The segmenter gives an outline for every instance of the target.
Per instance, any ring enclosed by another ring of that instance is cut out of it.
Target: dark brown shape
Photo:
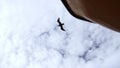
[[[98,23],[104,26],[114,30],[120,32],[120,0],[62,0],[62,1],[70,13],[75,17],[81,19],[82,17],[82,19],[87,21],[94,22]]]

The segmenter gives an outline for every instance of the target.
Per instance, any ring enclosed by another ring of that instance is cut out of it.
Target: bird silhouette
[[[58,26],[62,29],[60,30],[65,31],[65,28],[64,30],[63,25],[65,24],[60,22],[60,18],[59,17],[57,21],[59,25]]]

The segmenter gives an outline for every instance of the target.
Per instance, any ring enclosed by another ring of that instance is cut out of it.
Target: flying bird
[[[65,29],[63,27],[64,23],[61,23],[60,19],[59,17],[57,21],[58,23],[60,25],[58,25],[61,29],[61,30],[65,31]]]

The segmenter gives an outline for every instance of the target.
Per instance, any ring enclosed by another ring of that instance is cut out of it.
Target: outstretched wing
[[[61,26],[61,30],[65,31],[66,30],[62,27],[64,26]]]
[[[59,17],[57,21],[60,25],[61,21],[60,23],[60,19]]]

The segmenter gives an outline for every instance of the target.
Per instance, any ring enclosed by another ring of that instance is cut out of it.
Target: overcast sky
[[[90,23],[85,21],[79,20],[70,15],[69,13],[61,2],[60,0],[0,0],[0,68],[120,68],[120,58],[119,60],[120,54],[120,33],[113,31],[98,24],[94,23]],[[60,18],[60,23],[64,23],[63,27],[66,31],[62,31],[58,25],[59,25],[57,21],[58,18]]]

